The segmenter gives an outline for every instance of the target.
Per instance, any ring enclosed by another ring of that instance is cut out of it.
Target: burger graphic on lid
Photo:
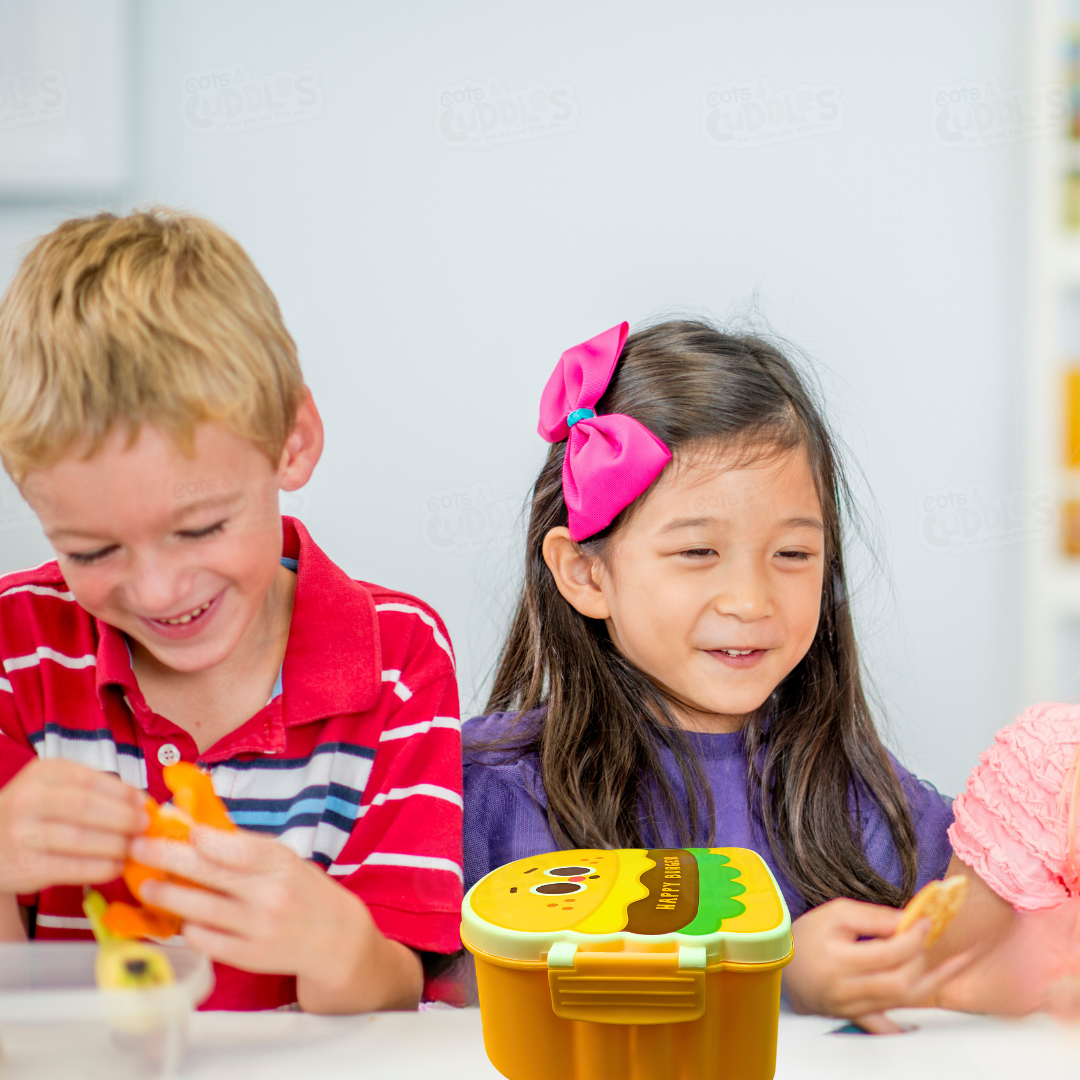
[[[679,849],[566,850],[517,861],[495,871],[478,883],[469,897],[474,916],[502,929],[537,933],[570,930],[583,934],[685,935],[698,938],[721,931],[749,933],[773,929],[785,919],[785,913],[771,876],[758,855],[745,849]]]

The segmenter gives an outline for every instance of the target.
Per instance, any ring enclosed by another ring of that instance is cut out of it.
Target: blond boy
[[[452,650],[438,615],[414,597],[351,580],[319,550],[301,523],[278,514],[278,494],[306,484],[323,450],[323,427],[273,295],[239,245],[203,219],[157,211],[68,221],[33,247],[0,304],[0,456],[56,549],[56,561],[0,579],[0,938],[89,938],[81,887],[94,884],[110,899],[132,899],[118,876],[125,856],[180,874],[209,890],[148,881],[139,899],[178,912],[187,944],[216,960],[217,984],[208,1007],[250,1009],[291,1004],[322,1013],[417,1006],[425,959],[456,950],[460,894],[461,802],[458,710]],[[241,833],[203,829],[189,848],[145,839],[141,791],[167,801],[161,768],[180,759],[205,767]]]

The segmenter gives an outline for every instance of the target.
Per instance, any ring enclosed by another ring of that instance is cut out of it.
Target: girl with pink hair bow
[[[563,353],[541,397],[539,433],[552,446],[533,490],[521,598],[500,657],[487,714],[465,724],[465,887],[506,862],[562,848],[744,846],[757,850],[770,865],[794,917],[795,959],[785,971],[785,989],[795,1008],[857,1019],[868,1030],[896,1030],[881,1010],[926,1000],[967,962],[963,954],[931,968],[923,948],[928,922],[894,935],[901,904],[949,864],[950,802],[906,771],[881,745],[863,691],[846,586],[841,534],[849,494],[823,413],[792,362],[764,339],[726,334],[702,321],[659,324],[629,336],[625,322]]]

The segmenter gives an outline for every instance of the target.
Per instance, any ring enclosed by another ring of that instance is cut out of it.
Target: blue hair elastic
[[[594,410],[590,408],[579,408],[570,413],[567,417],[567,426],[571,428],[580,421],[586,419],[593,418],[597,415]]]

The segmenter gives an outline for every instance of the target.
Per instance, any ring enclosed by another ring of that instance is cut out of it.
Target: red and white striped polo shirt
[[[117,629],[92,617],[76,603],[55,562],[0,578],[0,731],[0,786],[33,757],[62,758],[114,773],[162,802],[171,797],[162,780],[162,765],[182,759],[205,767],[235,822],[242,827],[270,834],[319,866],[365,902],[383,933],[420,951],[449,953],[458,949],[462,875],[460,727],[453,652],[442,622],[431,609],[411,596],[349,579],[313,542],[301,522],[285,517],[283,557],[298,561],[295,599],[279,690],[265,708],[200,755],[190,734],[147,707],[133,674],[126,639]],[[216,964],[217,988],[203,1008],[264,1010],[296,1001],[294,977],[254,974]],[[88,938],[80,887],[45,888],[37,898],[37,938]],[[132,900],[122,880],[100,888],[107,899]]]

